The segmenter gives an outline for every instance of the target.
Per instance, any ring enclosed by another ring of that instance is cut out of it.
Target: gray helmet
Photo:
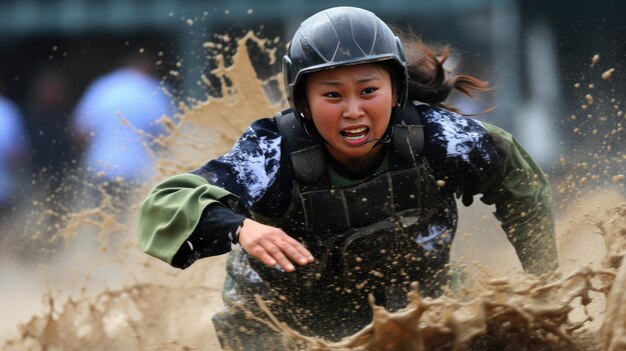
[[[298,116],[301,112],[297,105],[298,84],[302,82],[302,77],[309,73],[342,66],[385,61],[391,61],[398,69],[394,73],[399,105],[403,108],[407,98],[407,92],[408,76],[403,48],[399,39],[383,21],[370,11],[354,7],[335,7],[317,13],[305,20],[294,35],[287,52],[283,59],[283,71],[289,103]]]

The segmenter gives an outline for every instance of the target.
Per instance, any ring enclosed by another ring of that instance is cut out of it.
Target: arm
[[[155,187],[141,206],[139,227],[141,248],[147,253],[163,260],[176,267],[185,268],[200,258],[229,252],[232,243],[240,243],[245,251],[273,267],[277,262],[287,271],[293,270],[289,259],[304,265],[310,261],[299,256],[311,257],[309,252],[299,243],[277,228],[267,226],[245,218],[275,180],[280,166],[280,139],[270,119],[256,121],[242,136],[227,154],[190,173],[171,177]]]
[[[211,221],[210,208],[217,209],[218,213],[228,207],[235,207],[236,197],[224,189],[210,184],[202,177],[192,174],[180,174],[167,179],[155,187],[144,201],[140,209],[139,228],[139,241],[143,251],[168,263],[183,268],[189,265],[187,257],[178,256],[177,263],[173,258],[179,251],[188,252],[188,256],[193,254],[190,245],[202,252],[202,256],[218,255],[230,251],[230,245],[233,239],[230,227],[225,226],[205,236],[199,233],[208,227],[219,227]],[[235,221],[235,211],[229,210],[232,217],[228,217],[229,222]],[[200,245],[200,239],[206,240],[206,245]],[[202,222],[202,218],[210,218]]]
[[[488,204],[495,204],[496,208],[495,215],[516,251],[524,269],[534,274],[540,274],[556,270],[558,266],[558,259],[555,238],[555,227],[552,206],[551,188],[548,180],[540,168],[511,134],[501,129],[486,123],[480,123],[493,137],[495,145],[503,151],[504,155],[503,162],[497,169],[494,175],[482,190],[484,196],[481,200]]]
[[[169,178],[154,188],[142,205],[140,213],[140,244],[143,251],[168,263],[177,268],[186,268],[198,259],[230,252],[231,244],[240,243],[244,250],[272,268],[278,263],[284,270],[289,272],[295,269],[290,260],[304,266],[313,261],[313,257],[301,244],[278,228],[265,225],[244,217],[234,211],[235,197],[223,189],[209,184],[201,177],[191,174],[184,174]]]
[[[432,108],[421,112],[425,124],[426,143],[424,149],[425,155],[440,179],[448,179],[454,184],[453,191],[461,198],[464,205],[468,206],[472,203],[474,195],[483,194],[482,201],[487,204],[495,204],[496,208],[495,215],[513,246],[525,270],[535,274],[539,274],[554,270],[558,267],[556,246],[554,236],[554,223],[550,185],[544,173],[513,137],[510,133],[487,123],[480,122],[474,119],[466,118],[442,109]]]

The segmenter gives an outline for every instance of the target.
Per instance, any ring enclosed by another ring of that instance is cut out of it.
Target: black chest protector
[[[394,113],[393,128],[389,151],[388,169],[372,175],[354,186],[338,187],[332,184],[322,145],[307,135],[291,113],[278,116],[277,121],[282,138],[282,151],[290,155],[294,174],[293,190],[291,204],[285,214],[279,218],[254,218],[260,221],[280,228],[304,244],[316,258],[315,262],[290,273],[267,267],[257,260],[250,259],[250,264],[272,290],[280,295],[283,301],[293,301],[295,306],[308,306],[301,314],[315,316],[317,309],[331,309],[339,316],[354,315],[355,311],[362,310],[365,323],[369,317],[368,294],[374,295],[377,303],[391,309],[404,307],[411,282],[417,281],[423,295],[437,295],[446,278],[445,266],[448,261],[453,232],[433,234],[429,228],[434,218],[448,211],[457,211],[453,198],[440,194],[428,163],[421,154],[424,143],[423,129],[417,107],[409,103],[404,110]]]

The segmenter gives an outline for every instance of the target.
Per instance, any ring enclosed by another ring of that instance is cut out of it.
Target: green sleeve
[[[218,202],[233,208],[236,197],[228,191],[210,184],[202,177],[189,173],[174,176],[165,180],[153,188],[140,207],[139,228],[139,239],[141,250],[170,264],[174,256],[192,233],[198,224],[204,208],[213,203]]]
[[[548,179],[541,169],[511,134],[495,126],[482,122],[481,123],[492,136],[497,146],[504,151],[505,159],[498,173],[483,191],[484,196],[483,202],[495,204],[496,208],[495,215],[513,246],[525,270],[535,274],[540,274],[558,269],[558,258],[555,239],[555,226],[553,210],[551,187]]]

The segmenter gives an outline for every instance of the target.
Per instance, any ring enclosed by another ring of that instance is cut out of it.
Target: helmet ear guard
[[[292,64],[291,60],[288,55],[283,55],[283,67],[282,69],[284,82],[284,86],[287,91],[288,102],[292,108],[295,106],[294,96],[293,92],[294,86],[289,82],[292,82]]]

